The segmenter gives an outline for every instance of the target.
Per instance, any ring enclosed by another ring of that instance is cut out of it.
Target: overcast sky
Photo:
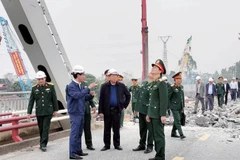
[[[79,64],[85,67],[86,72],[91,73],[98,77],[101,75],[106,68],[115,68],[121,73],[125,71],[132,73],[137,78],[141,78],[141,57],[140,53],[141,47],[141,0],[59,0],[45,0],[47,4],[54,22],[69,58],[72,65]],[[177,63],[182,56],[187,39],[192,35],[192,56],[197,62],[199,71],[204,72],[213,72],[230,66],[240,59],[240,42],[238,38],[240,30],[240,21],[238,17],[240,14],[240,0],[147,0],[149,36],[149,65],[157,59],[163,57],[163,43],[157,38],[162,35],[170,35],[172,37],[167,44],[168,51],[169,70],[179,71]],[[10,59],[3,46],[0,46],[0,76],[8,72],[14,72]],[[22,54],[31,76],[34,75],[31,65],[24,54]],[[7,15],[1,3],[0,4],[0,15],[8,19]]]

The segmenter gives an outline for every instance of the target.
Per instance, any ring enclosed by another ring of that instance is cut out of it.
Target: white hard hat
[[[227,81],[226,77],[225,79],[224,77],[224,81]]]
[[[79,73],[82,74],[80,73],[85,73],[85,71],[83,67],[79,65],[75,65],[73,68],[72,73],[76,73],[74,74]]]
[[[168,77],[164,76],[162,78],[163,81],[167,80],[167,78]]]
[[[198,76],[197,75],[196,80],[201,80],[201,78],[202,77]]]
[[[210,77],[209,80],[209,82],[213,82],[213,78]]]
[[[35,76],[36,79],[45,78],[46,76],[46,74],[42,71],[38,71],[36,74],[36,78]]]
[[[115,74],[113,75],[118,75],[118,73],[115,69],[111,68],[113,69],[109,69],[108,74],[108,75]]]

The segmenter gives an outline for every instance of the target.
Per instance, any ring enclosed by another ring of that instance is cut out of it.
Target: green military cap
[[[166,74],[166,69],[164,64],[162,60],[161,59],[157,59],[155,63],[156,64],[152,64],[152,67],[156,66],[161,70],[162,74]]]
[[[181,79],[182,77],[182,72],[179,72],[175,74],[172,78],[177,79]]]

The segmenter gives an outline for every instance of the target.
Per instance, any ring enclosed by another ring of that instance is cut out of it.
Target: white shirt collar
[[[82,83],[79,82],[74,79],[72,80],[79,85]]]

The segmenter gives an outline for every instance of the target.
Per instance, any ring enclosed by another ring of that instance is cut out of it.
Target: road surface
[[[165,126],[166,144],[166,160],[227,160],[240,160],[240,155],[239,150],[240,142],[239,138],[230,140],[230,134],[224,130],[220,128],[212,128],[190,127],[183,127],[183,131],[187,138],[184,140],[173,138],[170,137],[171,130],[171,126]],[[83,144],[84,153],[85,152],[89,153],[89,155],[83,158],[86,160],[94,160],[92,159],[101,160],[146,160],[155,156],[155,151],[149,154],[145,154],[141,151],[137,152],[133,152],[132,149],[138,146],[139,136],[138,128],[138,124],[134,125],[132,122],[128,122],[121,130],[121,146],[124,147],[122,151],[115,150],[112,145],[109,151],[101,152],[100,150],[103,146],[103,129],[93,130],[93,143],[96,150],[94,151],[89,151],[85,149],[85,144]],[[40,151],[38,146],[29,147],[19,151],[0,156],[0,160],[65,160],[69,159],[69,138],[67,137],[59,140],[49,142],[48,151],[44,153]]]

